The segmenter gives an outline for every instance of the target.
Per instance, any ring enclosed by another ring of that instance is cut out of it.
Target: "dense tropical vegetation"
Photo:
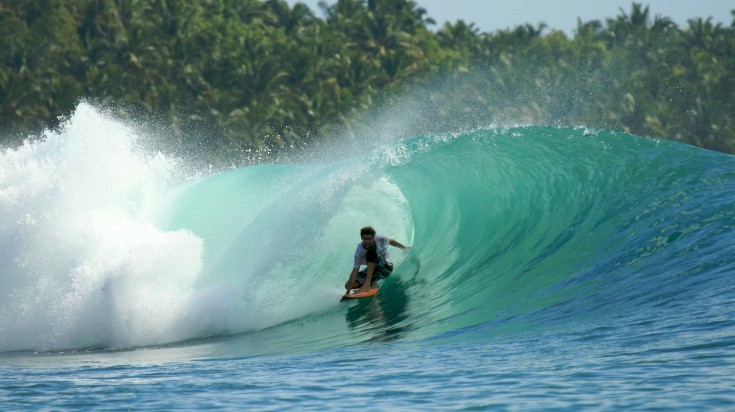
[[[340,0],[333,4],[321,3],[323,18],[302,4],[291,6],[283,0],[4,0],[0,7],[0,145],[11,146],[47,127],[57,127],[83,98],[109,110],[115,115],[157,126],[167,138],[159,144],[168,151],[204,148],[224,159],[241,159],[254,151],[267,158],[339,138],[370,139],[381,133],[413,134],[449,131],[478,125],[527,123],[561,125],[586,125],[678,140],[716,150],[735,153],[735,20],[729,28],[697,17],[681,29],[668,18],[650,15],[649,9],[638,4],[605,21],[579,22],[573,38],[541,26],[523,25],[511,30],[484,33],[460,20],[431,31],[434,21],[412,0]],[[391,131],[375,127],[391,123]]]

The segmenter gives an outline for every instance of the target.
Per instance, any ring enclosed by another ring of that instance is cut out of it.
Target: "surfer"
[[[354,265],[348,280],[345,285],[347,292],[353,289],[358,289],[357,293],[366,292],[370,290],[374,281],[380,280],[390,275],[393,269],[393,265],[390,261],[387,245],[389,245],[406,251],[409,247],[395,240],[382,235],[377,235],[375,230],[370,225],[361,229],[360,233],[361,237],[361,242],[357,245],[354,258]],[[364,271],[358,271],[363,264],[367,266]]]

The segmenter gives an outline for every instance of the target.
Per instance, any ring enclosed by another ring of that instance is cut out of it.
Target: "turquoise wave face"
[[[130,149],[128,130],[93,113],[78,113],[66,132],[3,154],[0,184],[2,223],[0,234],[0,351],[94,347],[124,348],[165,344],[226,335],[242,353],[307,351],[377,340],[478,339],[541,333],[548,329],[589,330],[611,322],[644,321],[655,313],[677,320],[733,303],[735,168],[734,157],[675,143],[582,128],[519,127],[486,129],[452,135],[425,136],[393,143],[360,155],[330,156],[322,163],[256,165],[220,173],[181,186],[174,177],[177,165],[158,156],[148,157]],[[413,247],[408,254],[392,250],[396,267],[375,300],[339,303],[361,227],[366,225]],[[93,130],[112,130],[103,146]],[[111,153],[109,143],[120,143]]]
[[[492,335],[502,330],[535,330],[546,327],[578,327],[614,316],[626,316],[653,308],[674,307],[713,286],[727,283],[718,273],[734,264],[730,253],[733,236],[733,158],[682,145],[635,137],[625,134],[569,129],[531,127],[499,130],[484,130],[453,137],[424,138],[405,143],[410,156],[403,164],[385,169],[408,198],[415,224],[415,259],[421,263],[420,277],[430,285],[411,293],[423,306],[420,313],[429,313],[438,320],[420,328],[424,334],[441,333],[487,324]]]
[[[652,310],[668,310],[726,283],[723,273],[733,268],[733,158],[683,145],[610,132],[537,127],[480,130],[460,135],[422,137],[394,144],[360,158],[321,165],[254,166],[215,176],[194,186],[178,199],[172,228],[189,228],[212,249],[205,254],[204,280],[218,285],[224,279],[244,296],[235,313],[257,313],[259,324],[240,325],[242,331],[286,324],[247,336],[246,341],[264,339],[271,350],[344,345],[372,339],[419,339],[473,331],[482,337],[555,328],[591,328],[602,319],[622,319]],[[394,253],[399,263],[376,300],[341,306],[334,304],[349,270],[359,227],[368,224],[414,246],[409,254]],[[314,330],[320,338],[309,337]]]

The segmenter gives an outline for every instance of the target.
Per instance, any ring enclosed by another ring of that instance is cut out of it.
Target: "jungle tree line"
[[[410,119],[402,132],[408,134],[454,131],[458,128],[497,124],[586,125],[672,139],[735,154],[735,19],[729,28],[698,17],[681,28],[665,17],[651,15],[648,7],[633,3],[630,10],[603,21],[578,22],[574,37],[528,24],[491,34],[458,20],[431,31],[435,22],[412,0],[340,0],[333,4],[321,3],[323,18],[303,4],[292,6],[281,0],[2,0],[0,6],[0,145],[12,146],[45,128],[58,126],[83,98],[110,109],[115,115],[155,123],[165,129],[167,150],[184,150],[195,145],[228,158],[255,151],[272,155],[336,138],[366,139],[374,129],[376,113],[390,108]]]

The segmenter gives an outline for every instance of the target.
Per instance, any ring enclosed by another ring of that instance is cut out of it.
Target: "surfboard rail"
[[[351,290],[350,292],[344,294],[340,300],[341,301],[348,299],[357,299],[369,297],[373,296],[377,293],[379,288],[375,287],[368,291],[359,293],[355,293],[355,290]]]

